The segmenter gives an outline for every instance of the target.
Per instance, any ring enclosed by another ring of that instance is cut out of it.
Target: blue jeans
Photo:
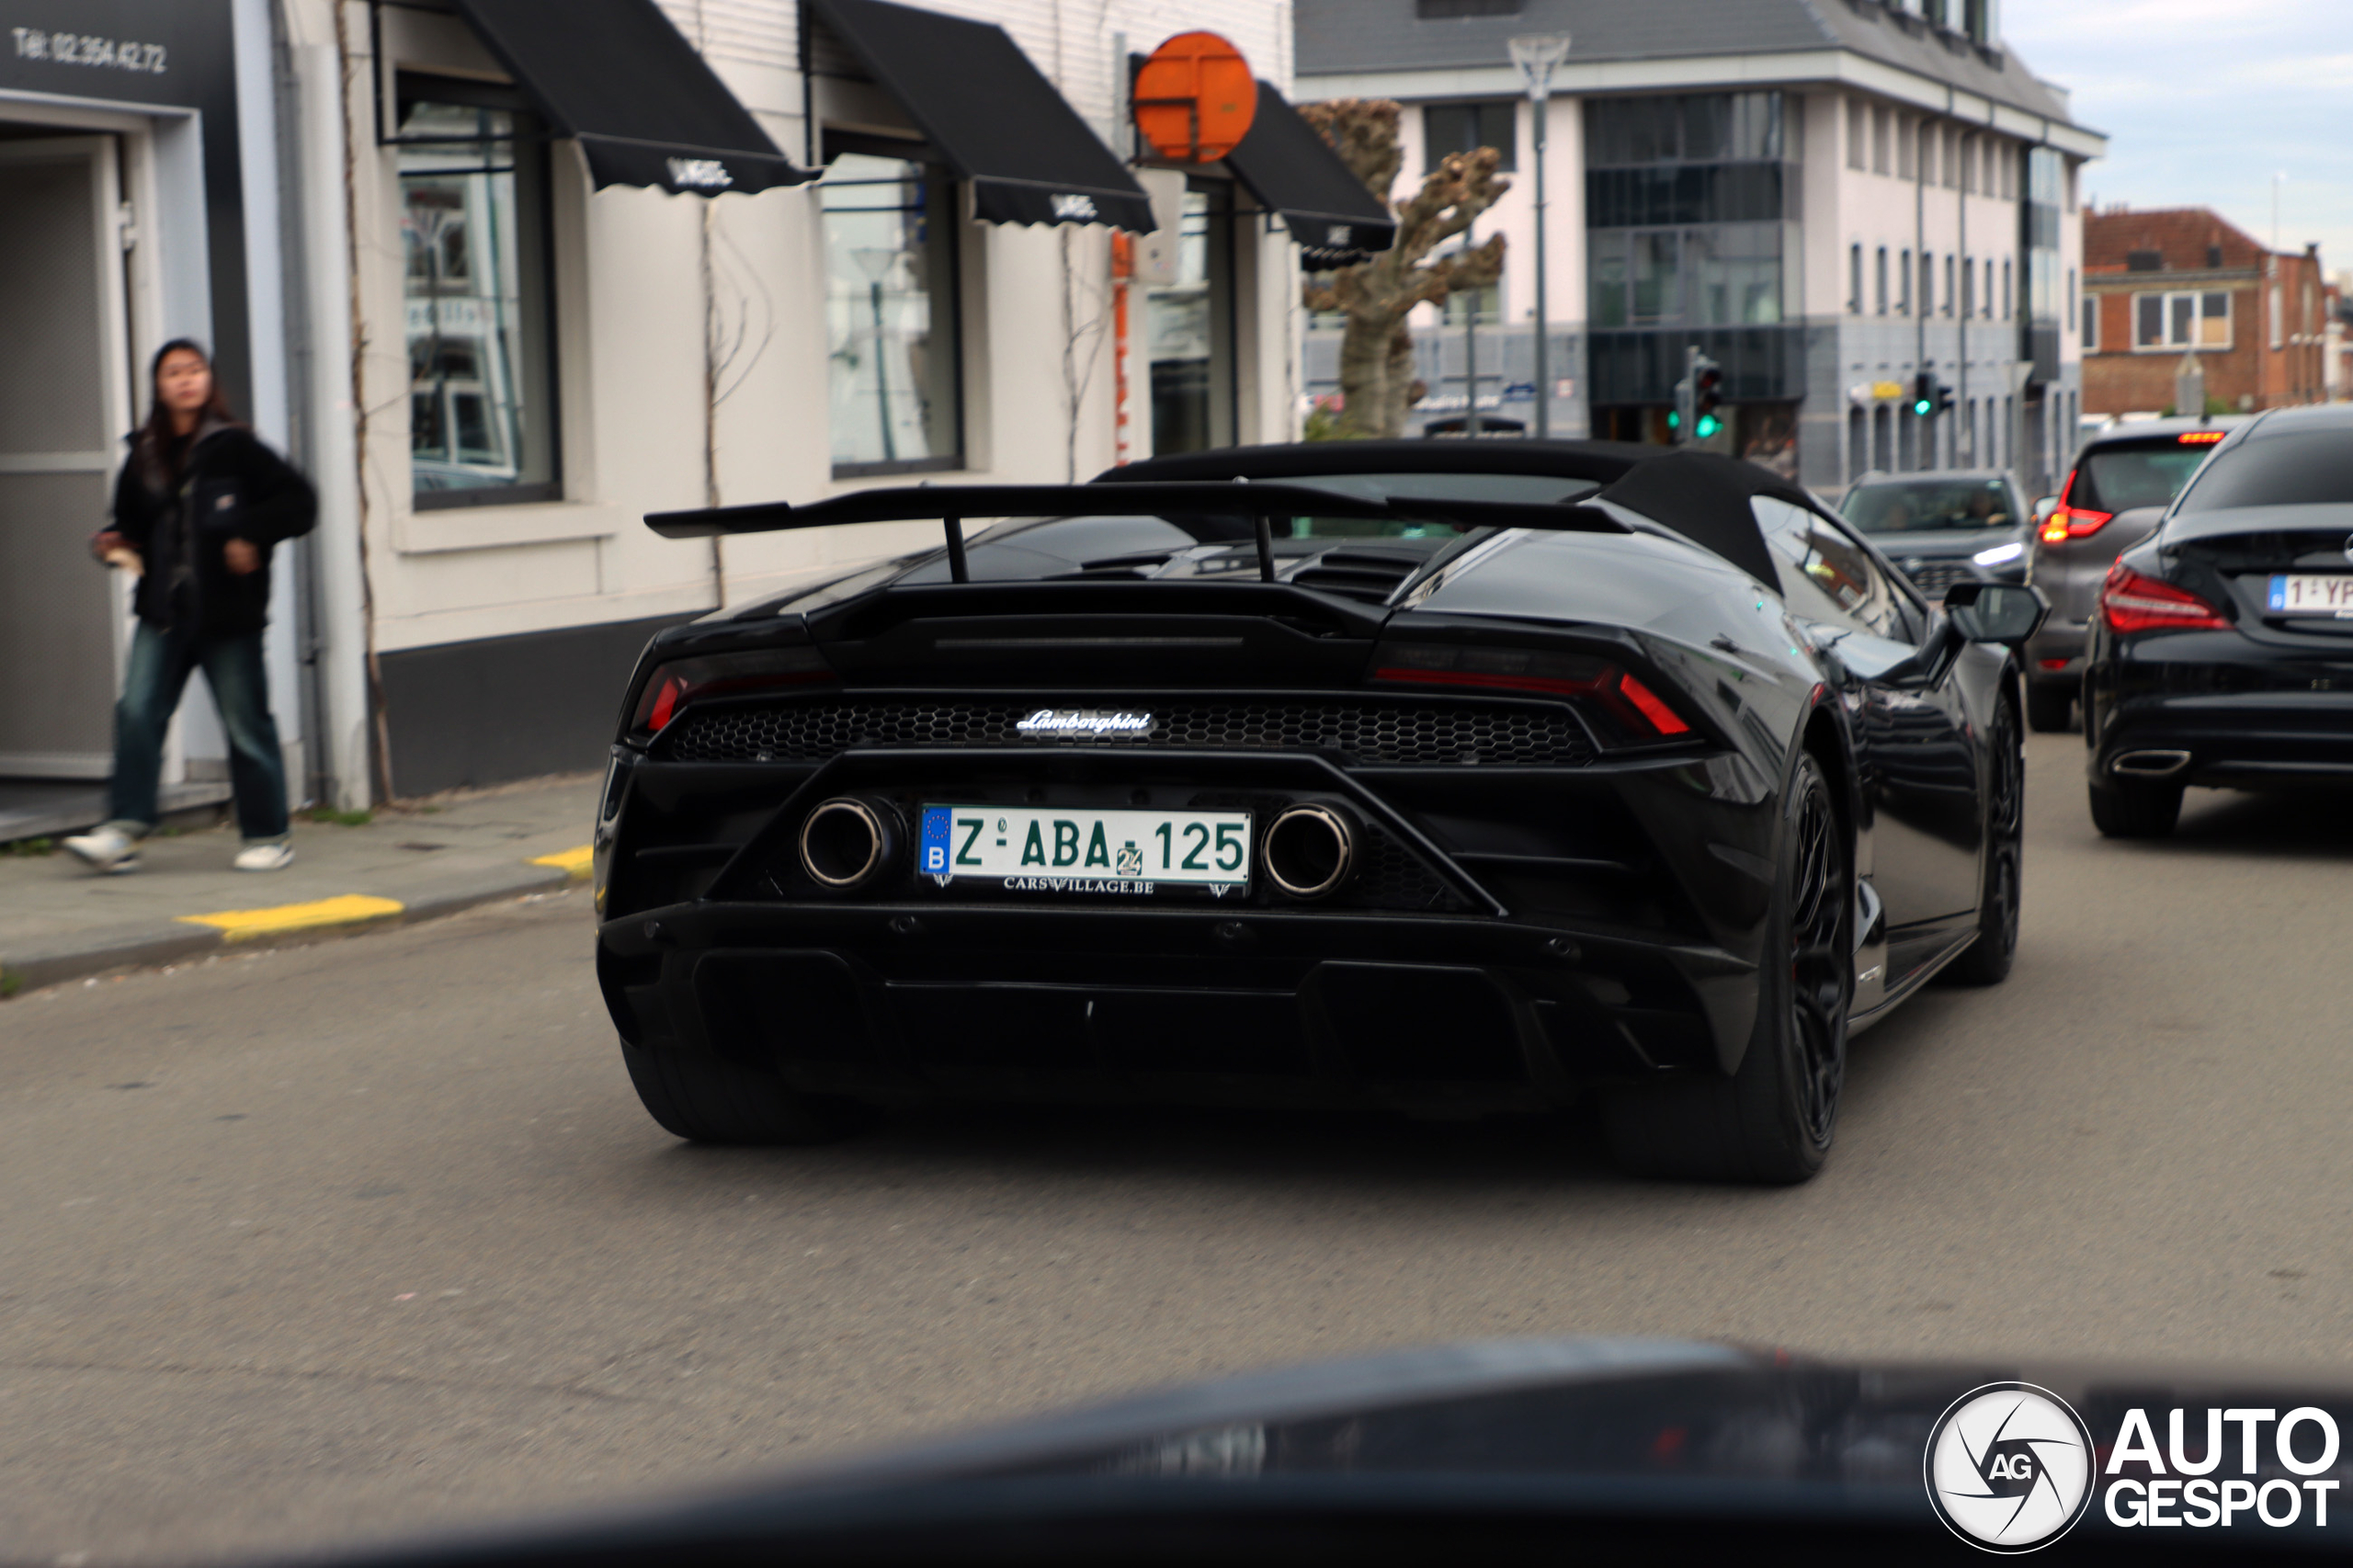
[[[188,631],[163,631],[141,621],[136,630],[122,694],[118,701],[110,825],[136,838],[151,831],[158,817],[158,786],[165,732],[191,672],[201,666],[219,710],[231,751],[231,774],[239,826],[246,841],[282,841],[290,832],[283,756],[268,700],[262,631],[216,638]]]

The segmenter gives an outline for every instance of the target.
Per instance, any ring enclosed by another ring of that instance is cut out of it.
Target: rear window
[[[1994,480],[1903,482],[1859,486],[1847,494],[1841,511],[1860,532],[1880,535],[2015,527],[2019,520],[2014,515],[2005,482]]]
[[[2251,507],[2353,504],[2353,430],[2306,430],[2255,437],[2216,457],[2214,463],[2183,499],[2184,514]]]
[[[2138,507],[2168,506],[2214,449],[2205,445],[2184,445],[2170,437],[2133,443],[2104,443],[2093,449],[2080,462],[2068,500],[2070,506],[2113,513]]]

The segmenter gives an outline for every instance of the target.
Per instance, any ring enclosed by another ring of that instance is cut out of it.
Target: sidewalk
[[[45,856],[0,856],[0,996],[122,967],[177,961],[233,944],[290,939],[366,925],[422,919],[494,901],[562,887],[588,876],[588,846],[598,779],[584,774],[459,793],[379,810],[364,826],[297,819],[292,832],[297,861],[278,873],[239,873],[229,867],[240,841],[232,826],[153,837],[143,844],[141,869],[122,876],[97,876],[62,849]]]

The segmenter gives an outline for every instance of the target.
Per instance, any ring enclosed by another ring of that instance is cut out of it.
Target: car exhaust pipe
[[[1280,812],[1267,828],[1263,844],[1263,858],[1268,877],[1281,892],[1296,899],[1310,900],[1324,897],[1345,885],[1358,869],[1358,831],[1352,821],[1338,810],[1316,804],[1294,805]]]
[[[825,888],[848,892],[870,882],[897,859],[901,833],[896,812],[885,804],[849,795],[823,801],[805,818],[798,839],[801,865],[809,877]]]
[[[2189,764],[2192,756],[2186,750],[2161,749],[2131,751],[2118,755],[2109,765],[2114,775],[2140,778],[2165,778],[2177,774]]]

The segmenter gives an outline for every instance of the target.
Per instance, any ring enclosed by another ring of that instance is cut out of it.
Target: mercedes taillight
[[[2104,621],[2114,632],[2126,633],[2175,630],[2229,630],[2231,624],[2214,606],[2198,596],[2168,583],[2131,570],[2120,561],[2112,566],[2100,590],[2099,606]]]

